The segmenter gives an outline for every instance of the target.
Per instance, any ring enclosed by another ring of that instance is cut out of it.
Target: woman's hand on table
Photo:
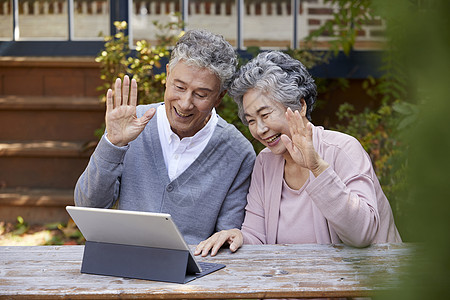
[[[194,255],[200,255],[203,257],[207,256],[211,250],[211,256],[215,256],[224,243],[226,242],[230,245],[229,249],[233,252],[237,251],[243,244],[243,237],[242,232],[238,229],[231,229],[229,230],[223,230],[214,234],[206,240],[203,241],[198,244],[195,250]]]

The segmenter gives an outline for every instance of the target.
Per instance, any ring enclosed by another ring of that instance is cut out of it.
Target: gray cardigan
[[[118,209],[170,213],[188,244],[195,244],[207,238],[216,231],[233,228],[240,228],[243,221],[247,195],[252,171],[255,159],[255,153],[251,144],[235,127],[219,117],[214,133],[202,153],[181,175],[171,182],[164,161],[157,126],[156,114],[150,121],[140,135],[125,148],[115,147],[102,138],[90,159],[88,166],[79,179],[75,188],[75,203],[78,206],[99,207],[110,208],[118,198]],[[136,110],[139,118],[145,111],[160,104],[139,105]]]

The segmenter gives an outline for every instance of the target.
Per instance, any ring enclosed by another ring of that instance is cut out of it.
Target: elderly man
[[[195,244],[207,238],[215,232],[242,226],[250,177],[256,155],[251,145],[236,128],[222,119],[215,110],[224,96],[234,74],[237,62],[235,51],[230,44],[221,37],[202,30],[193,30],[187,32],[178,42],[173,50],[167,67],[167,80],[163,103],[137,106],[137,83],[125,76],[122,84],[120,79],[116,80],[113,93],[111,89],[107,91],[106,130],[92,156],[86,169],[80,177],[75,188],[75,202],[77,206],[83,206],[109,208],[116,204],[119,209],[170,213],[188,243]]]

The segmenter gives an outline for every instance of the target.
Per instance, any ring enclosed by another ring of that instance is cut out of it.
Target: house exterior
[[[302,49],[304,38],[331,18],[338,8],[331,6],[324,0],[136,0],[129,1],[111,0],[0,0],[0,221],[14,222],[19,214],[28,223],[63,222],[69,218],[63,207],[73,204],[73,188],[78,177],[86,165],[97,139],[93,132],[103,125],[105,106],[99,102],[100,92],[95,89],[101,84],[99,64],[93,60],[103,47],[103,37],[114,33],[114,20],[125,20],[129,25],[130,48],[134,48],[137,41],[144,39],[154,44],[156,38],[154,20],[163,24],[176,20],[176,12],[186,22],[186,29],[201,28],[223,35],[241,54],[250,46],[256,46],[262,49]],[[354,49],[349,56],[341,54],[324,67],[311,69],[313,76],[325,78],[344,77],[350,79],[351,92],[333,91],[333,95],[325,95],[325,99],[332,99],[328,108],[321,112],[328,116],[334,115],[339,103],[358,100],[364,92],[361,86],[362,81],[369,75],[377,77],[376,63],[384,38],[385,25],[383,20],[376,19],[359,30]],[[317,50],[327,50],[330,38],[325,35],[318,37]]]

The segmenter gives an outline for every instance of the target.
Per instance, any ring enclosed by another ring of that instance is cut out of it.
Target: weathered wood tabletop
[[[84,246],[0,246],[0,298],[25,298],[42,299],[67,298],[76,299],[145,298],[149,299],[204,298],[259,298],[350,297],[369,296],[378,291],[385,291],[396,287],[405,268],[413,259],[412,246],[407,244],[380,244],[361,249],[340,245],[315,245],[245,245],[234,254],[224,248],[216,257],[201,258],[201,260],[226,264],[225,268],[213,273],[185,284],[177,284],[97,275],[81,274],[80,270]]]

